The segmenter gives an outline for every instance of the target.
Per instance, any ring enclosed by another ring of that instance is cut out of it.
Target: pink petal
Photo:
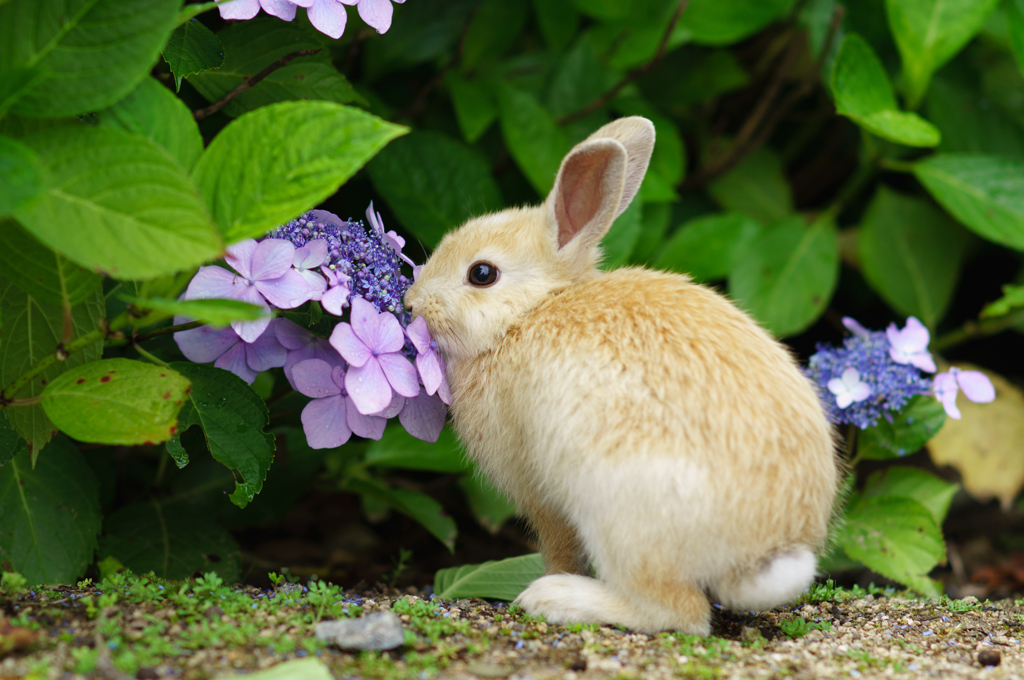
[[[187,359],[196,363],[206,363],[216,360],[235,344],[241,342],[238,335],[232,328],[214,329],[208,325],[174,333],[174,339]]]
[[[351,300],[350,323],[355,334],[370,350],[381,351],[381,325],[384,317],[389,316],[394,319],[392,315],[385,315],[377,312],[373,305],[361,297],[356,297]]]
[[[238,299],[239,287],[248,287],[248,282],[223,268],[216,266],[201,267],[188,286],[181,300],[210,299]]]
[[[289,320],[283,318],[279,318],[274,325],[274,330],[279,342],[290,350],[298,350],[305,347],[311,343],[314,337],[309,331]]]
[[[364,415],[359,412],[349,397],[345,397],[348,401],[347,406],[347,423],[354,434],[369,439],[380,440],[382,436],[387,422],[387,418],[369,415]]]
[[[397,352],[403,349],[405,345],[405,336],[400,323],[396,317],[389,313],[382,313],[380,317],[380,330],[379,343],[376,350],[380,353],[391,352]]]
[[[350,438],[352,433],[347,424],[345,400],[339,395],[325,398],[312,400],[303,410],[301,416],[304,431],[310,448],[317,449],[335,448],[347,442]]]
[[[347,16],[344,6],[335,0],[315,0],[314,4],[307,10],[308,17],[313,26],[319,31],[335,39],[340,38],[343,34],[346,26]]]
[[[309,359],[296,363],[292,368],[293,384],[296,390],[309,397],[320,398],[341,394],[341,389],[332,378],[333,365],[319,359]]]
[[[398,415],[404,407],[406,398],[396,393],[393,394],[391,403],[383,410],[372,415],[386,419],[392,418]]]
[[[409,325],[406,329],[406,334],[419,354],[427,352],[430,348],[431,338],[423,317],[416,317]]]
[[[371,351],[362,340],[357,337],[349,323],[339,323],[333,330],[329,342],[350,365],[357,367],[363,367],[373,356]]]
[[[450,405],[452,400],[452,396],[450,388],[444,369],[442,369],[442,381],[437,391],[437,396],[439,396],[444,403]],[[442,368],[444,365],[443,360],[442,363]]]
[[[260,0],[260,4],[267,13],[271,15],[286,21],[292,21],[296,13],[296,5],[288,0]]]
[[[254,370],[258,372],[276,367],[282,367],[286,362],[288,351],[278,340],[272,329],[268,328],[255,342],[246,345],[247,364]]]
[[[961,370],[955,373],[956,382],[967,398],[971,401],[977,403],[988,403],[993,402],[996,396],[994,386],[989,378],[984,374],[978,371],[965,371]]]
[[[850,317],[843,317],[842,320],[843,325],[852,333],[860,337],[868,337],[869,333],[867,329],[854,319]]]
[[[297,270],[291,269],[290,266],[281,277],[265,280],[256,280],[255,285],[256,289],[260,291],[272,305],[284,309],[291,309],[297,307],[310,299],[316,292]]]
[[[431,351],[423,354],[419,354],[416,358],[416,367],[423,382],[424,387],[428,395],[432,395],[436,393],[442,382],[444,377],[439,359],[435,352]]]
[[[291,242],[281,239],[267,239],[259,243],[253,254],[251,264],[252,274],[249,278],[255,282],[263,280],[277,279],[290,270],[294,259],[295,246]]]
[[[312,6],[315,0],[288,0],[298,6],[305,8],[308,8]]]
[[[346,286],[351,277],[338,270],[333,270],[327,266],[322,266],[320,269],[327,279],[330,287],[342,285]]]
[[[961,419],[961,414],[956,405],[956,399],[958,391],[958,387],[956,379],[951,372],[937,374],[933,380],[933,391],[940,402],[943,406],[948,416],[954,419]]]
[[[380,236],[383,237],[384,233],[383,225],[378,213],[374,212],[372,200],[365,213],[369,224],[374,231]]]
[[[393,9],[391,4],[391,0],[359,0],[358,9],[359,14],[365,23],[377,30],[381,34],[385,33],[390,27],[392,19]]]
[[[293,264],[296,268],[303,269],[313,269],[322,265],[327,261],[328,255],[328,249],[327,242],[322,239],[316,239],[308,242],[305,246],[295,249]]]
[[[258,373],[249,367],[246,360],[246,354],[243,343],[238,343],[217,359],[214,366],[232,372],[250,384],[254,381]]]
[[[327,283],[326,279],[315,271],[305,270],[296,270],[300,274],[306,282],[312,292],[310,299],[315,300],[320,300],[324,292],[327,288]]]
[[[350,291],[345,285],[337,285],[321,295],[320,302],[323,309],[334,316],[341,316],[344,306],[347,304]]]
[[[910,363],[919,369],[923,371],[932,373],[936,372],[937,368],[933,358],[928,352],[917,352],[909,356]]]
[[[251,19],[258,14],[260,7],[259,0],[232,0],[218,6],[218,10],[222,18],[226,20],[246,20]]]
[[[251,265],[252,259],[258,244],[254,239],[245,239],[227,247],[225,260],[238,274],[247,279],[253,279],[251,275],[252,271]]]
[[[392,389],[377,360],[371,360],[361,367],[350,366],[345,378],[345,388],[360,413],[370,415],[380,412],[390,404],[392,395]]]
[[[290,351],[283,368],[285,375],[293,389],[300,391],[293,377],[294,366],[303,361],[311,359],[318,359],[324,361],[331,367],[344,365],[342,358],[337,353],[326,341],[317,338],[304,347],[297,350]],[[343,385],[343,382],[335,382],[339,385]]]
[[[437,441],[445,423],[446,411],[445,406],[437,396],[429,396],[424,393],[414,398],[407,399],[405,408],[399,415],[400,422],[411,435],[419,439],[432,443]]]
[[[380,354],[377,359],[392,388],[398,393],[407,397],[414,397],[421,391],[415,367],[405,357],[398,353]]]
[[[251,321],[231,321],[231,326],[245,342],[251,343],[261,336],[269,326],[272,318],[269,312],[265,317]],[[269,307],[263,297],[254,286],[237,286],[239,295],[235,296],[235,299],[266,307],[269,311]]]

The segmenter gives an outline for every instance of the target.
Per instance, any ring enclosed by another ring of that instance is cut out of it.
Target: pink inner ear
[[[558,224],[558,243],[560,249],[570,242],[598,213],[605,198],[604,177],[610,159],[609,154],[603,150],[577,152],[567,158],[561,172],[558,194],[555,207],[555,213]]]

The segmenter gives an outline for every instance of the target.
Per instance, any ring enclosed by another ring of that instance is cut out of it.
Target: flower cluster
[[[303,410],[301,420],[311,448],[333,448],[346,442],[352,435],[380,439],[387,419],[396,416],[412,436],[435,442],[443,426],[450,397],[444,362],[422,319],[411,321],[401,299],[411,282],[401,271],[402,263],[413,264],[401,251],[404,241],[394,232],[385,232],[380,218],[371,205],[367,212],[370,229],[355,221],[344,222],[327,211],[312,211],[272,231],[263,241],[248,240],[229,246],[226,261],[235,272],[216,266],[202,267],[181,299],[231,298],[266,307],[268,315],[256,321],[235,322],[224,330],[203,326],[173,334],[184,356],[198,363],[212,362],[252,383],[260,371],[281,366],[292,388],[313,399]],[[284,317],[273,318],[271,310],[296,308],[308,301],[318,301],[326,311],[340,318],[348,307],[348,321],[337,322],[328,338],[322,338]]]
[[[892,323],[884,332],[867,330],[848,316],[842,322],[854,334],[845,340],[842,347],[819,345],[805,372],[819,386],[829,420],[836,424],[851,423],[861,429],[872,427],[882,415],[891,421],[891,412],[899,411],[916,394],[932,394],[940,401],[949,417],[959,419],[960,413],[956,406],[957,393],[960,389],[971,402],[988,403],[996,397],[990,380],[982,373],[954,368],[931,379],[924,374],[937,371],[934,360],[927,349],[930,339],[927,328],[916,318],[910,317],[902,330]]]
[[[344,32],[347,21],[346,5],[356,5],[360,16],[366,24],[383,34],[390,28],[393,12],[392,1],[402,4],[406,0],[231,0],[217,6],[221,17],[230,20],[246,20],[254,18],[261,8],[269,14],[287,21],[293,21],[298,6],[305,8],[311,24],[319,31],[335,39],[340,38]]]

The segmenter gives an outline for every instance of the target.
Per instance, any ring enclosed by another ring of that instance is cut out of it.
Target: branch
[[[197,328],[206,324],[200,320],[187,323],[169,326],[151,331],[146,333],[135,336],[131,340],[133,345],[157,337],[164,335]]]
[[[603,107],[616,97],[622,89],[655,67],[664,58],[669,40],[676,27],[681,16],[688,4],[689,0],[681,0],[678,5],[666,29],[662,36],[655,55],[652,60],[630,71],[609,90],[582,108],[564,116],[556,121],[559,125],[570,123],[581,119]]]
[[[273,72],[285,66],[295,58],[301,56],[309,56],[319,53],[320,49],[313,50],[299,50],[279,59],[255,75],[246,77],[240,85],[216,102],[205,108],[197,110],[193,114],[196,121],[201,120],[219,111],[236,97],[257,84]]]
[[[961,344],[970,340],[982,338],[997,334],[1017,325],[1024,320],[1024,310],[1018,310],[1009,314],[999,317],[967,322],[961,327],[935,339],[931,345],[931,349],[936,352]]]

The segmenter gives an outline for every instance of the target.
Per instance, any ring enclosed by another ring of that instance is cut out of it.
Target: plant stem
[[[168,367],[168,364],[142,348],[137,341],[133,341],[132,345],[136,352],[149,361],[157,365]]]
[[[170,326],[155,330],[136,336],[132,340],[133,344],[145,341],[159,336],[197,328],[206,325],[201,321],[194,321],[186,323]]]
[[[961,327],[935,339],[930,346],[933,351],[939,351],[962,344],[968,341],[997,334],[1014,326],[1024,321],[1024,308],[1003,316],[979,321],[968,321]]]
[[[855,425],[849,423],[848,428],[846,442],[846,451],[848,458],[850,458],[849,468],[852,470],[861,460],[861,456],[859,453],[853,454],[856,449],[857,437],[858,430]]]
[[[915,166],[915,164],[911,162],[901,161],[883,158],[879,158],[877,162],[879,167],[888,170],[899,172],[912,172]]]

